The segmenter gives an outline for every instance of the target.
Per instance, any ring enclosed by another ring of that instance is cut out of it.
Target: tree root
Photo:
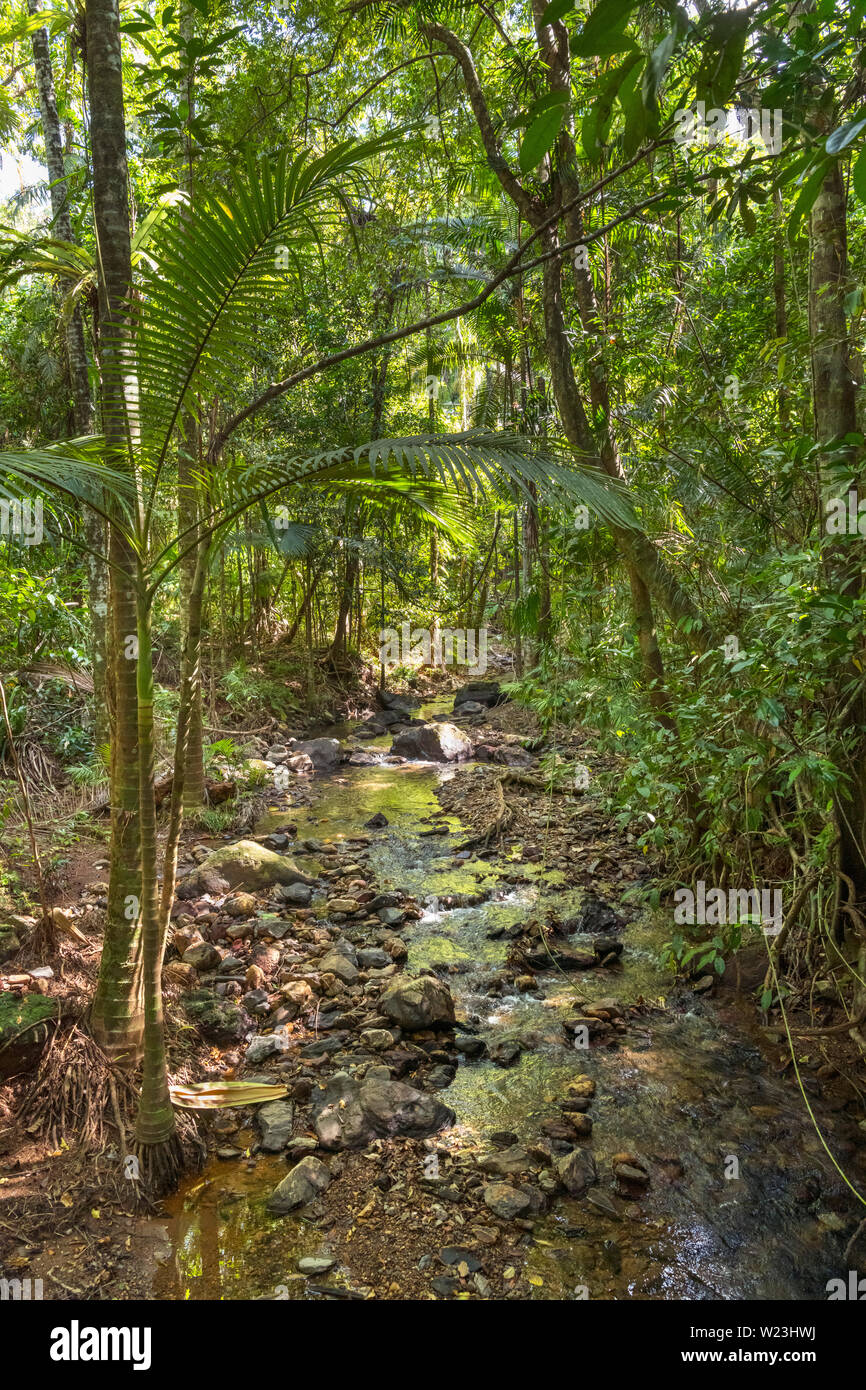
[[[498,842],[511,825],[515,808],[506,806],[504,790],[505,785],[512,785],[547,794],[551,789],[550,782],[542,777],[516,769],[508,768],[494,774],[493,791],[495,805],[492,818],[480,832],[464,841],[458,848],[458,852],[479,848],[489,849],[494,842]],[[558,792],[565,792],[571,790],[567,785],[555,786],[551,790]]]
[[[29,1088],[19,1111],[19,1118],[29,1122],[28,1130],[44,1135],[51,1148],[56,1149],[72,1135],[85,1149],[96,1150],[103,1148],[109,1140],[109,1128],[122,1127],[121,1113],[125,1111],[131,1122],[137,1099],[132,1077],[113,1065],[88,1032],[76,1020],[65,1024],[61,1021],[44,1051],[33,1086]]]
[[[166,1145],[137,1145],[130,1142],[138,1104],[137,1074],[114,1065],[78,1020],[59,1024],[44,1052],[33,1085],[29,1089],[17,1114],[29,1132],[42,1135],[54,1151],[74,1141],[83,1153],[97,1154],[111,1147],[117,1151],[117,1160],[103,1176],[119,1204],[135,1210],[152,1210],[160,1198],[176,1188],[180,1175],[199,1170],[206,1152],[194,1116],[184,1113],[176,1115],[177,1132]]]

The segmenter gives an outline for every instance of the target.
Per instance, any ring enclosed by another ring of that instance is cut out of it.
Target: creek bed
[[[712,1004],[697,996],[677,996],[659,964],[659,947],[670,927],[651,915],[627,927],[622,969],[589,971],[567,977],[553,969],[539,976],[540,997],[524,994],[488,995],[489,979],[504,962],[510,942],[487,933],[518,921],[537,906],[572,913],[581,894],[562,888],[538,863],[519,866],[529,882],[509,884],[509,861],[453,863],[453,847],[460,837],[420,837],[432,817],[443,820],[435,793],[438,779],[453,773],[428,764],[345,767],[339,776],[322,783],[316,806],[291,810],[299,839],[348,840],[378,811],[388,817],[388,828],[373,835],[367,863],[381,891],[398,887],[429,906],[405,931],[409,971],[444,966],[459,1015],[473,1021],[489,1044],[526,1036],[532,1046],[507,1070],[488,1060],[462,1062],[452,1083],[440,1096],[455,1111],[458,1136],[480,1139],[491,1131],[511,1130],[523,1141],[538,1140],[540,1123],[556,1116],[569,1079],[587,1073],[596,1081],[591,1146],[602,1174],[609,1174],[611,1155],[629,1150],[646,1160],[654,1179],[639,1204],[617,1203],[617,1217],[584,1199],[556,1199],[550,1213],[537,1221],[526,1253],[533,1298],[648,1299],[824,1299],[826,1282],[840,1273],[841,1233],[851,1224],[838,1215],[840,1184],[797,1092],[776,1078],[755,1042],[722,1026]],[[307,1282],[293,1272],[301,1256],[327,1254],[320,1231],[301,1217],[272,1218],[263,1203],[287,1169],[283,1159],[260,1155],[252,1160],[214,1160],[168,1204],[167,1236],[171,1251],[157,1282],[157,1298],[304,1298]],[[560,1021],[572,1010],[576,995],[583,1002],[614,995],[625,1007],[642,999],[658,1005],[629,1023],[617,1046],[577,1051],[567,1043]],[[493,895],[477,906],[444,909],[439,899],[482,891]],[[797,1191],[808,1179],[832,1200],[803,1202]]]

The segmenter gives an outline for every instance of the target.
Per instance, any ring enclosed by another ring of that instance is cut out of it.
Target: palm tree
[[[364,163],[397,137],[342,143],[326,154],[251,158],[244,179],[156,227],[131,297],[131,262],[126,211],[122,114],[110,103],[101,123],[93,112],[94,184],[101,302],[103,451],[123,504],[110,492],[109,516],[115,721],[112,763],[112,854],[108,920],[94,1011],[98,1039],[133,1062],[143,1044],[143,1078],[136,1133],[143,1177],[153,1192],[171,1187],[182,1163],[169,1091],[163,1030],[161,977],[166,925],[173,897],[176,854],[182,824],[185,756],[199,662],[201,605],[210,553],[244,510],[276,497],[316,488],[395,496],[441,525],[457,491],[559,489],[619,525],[630,525],[631,510],[622,492],[563,455],[542,454],[537,441],[482,432],[373,441],[355,449],[327,450],[310,458],[278,452],[262,461],[212,472],[209,511],[157,552],[153,525],[160,485],[177,449],[185,416],[198,420],[198,401],[228,396],[259,316],[281,282],[277,269],[277,248],[287,248],[290,262],[299,267],[319,239],[329,210],[339,206]],[[153,791],[153,676],[150,615],[161,585],[192,550],[196,553],[184,647],[173,789],[161,900],[158,893],[157,821]],[[88,0],[88,40],[92,90],[97,78],[110,88],[120,70],[112,55],[111,0]]]

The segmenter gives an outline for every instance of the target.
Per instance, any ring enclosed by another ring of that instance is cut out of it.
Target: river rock
[[[290,906],[304,908],[310,905],[312,894],[311,886],[301,883],[279,885],[276,892],[279,899]]]
[[[432,1096],[391,1078],[387,1067],[371,1067],[362,1083],[345,1072],[337,1072],[312,1093],[312,1110],[316,1132],[322,1147],[331,1150],[362,1148],[375,1137],[390,1137],[396,1135],[424,1138],[454,1122],[454,1112]]]
[[[333,974],[344,984],[352,984],[358,979],[359,971],[356,965],[345,955],[334,950],[330,952],[318,962],[318,967],[323,974]]]
[[[241,1040],[251,1028],[253,1022],[242,1009],[204,989],[199,989],[183,996],[181,1000],[184,1011],[205,1039],[212,1042],[222,1043]]]
[[[531,1205],[531,1198],[525,1193],[505,1182],[499,1182],[486,1185],[483,1190],[483,1196],[485,1203],[494,1214],[508,1220],[524,1215],[529,1209]]]
[[[372,1028],[361,1032],[359,1036],[359,1043],[362,1049],[370,1051],[384,1051],[395,1045],[396,1041],[394,1034],[386,1029]]]
[[[509,698],[497,682],[489,682],[480,681],[468,683],[459,689],[454,695],[454,709],[455,713],[461,712],[460,707],[468,703],[476,703],[488,708],[504,702]]]
[[[299,883],[310,886],[315,885],[315,879],[305,874],[290,860],[251,840],[241,840],[217,849],[196,869],[183,879],[178,889],[178,895],[184,898],[193,897],[206,890],[204,880],[209,876],[216,876],[231,886],[257,891],[269,888],[276,884],[290,884]]]
[[[392,964],[392,957],[388,952],[379,947],[361,948],[358,952],[358,964],[365,969],[383,969]]]
[[[311,1155],[302,1159],[281,1182],[268,1199],[266,1204],[269,1211],[276,1215],[283,1215],[315,1199],[331,1183],[332,1175],[326,1164]]]
[[[261,1147],[263,1151],[271,1153],[281,1152],[291,1138],[294,1120],[294,1106],[291,1100],[279,1099],[267,1103],[259,1108],[256,1118],[256,1122],[261,1135]]]
[[[331,1150],[360,1148],[370,1141],[371,1135],[370,1127],[361,1105],[359,1082],[345,1072],[337,1072],[313,1091],[311,1100],[314,1125],[320,1143],[326,1149]]]
[[[219,951],[209,943],[204,942],[190,947],[183,953],[182,959],[183,963],[194,967],[197,972],[204,972],[216,969],[220,964],[222,958]]]
[[[424,975],[414,979],[402,979],[389,987],[380,997],[378,1006],[380,1012],[397,1023],[407,1031],[416,1031],[439,1026],[451,1026],[455,1020],[454,1002],[448,986],[433,976]]]
[[[424,1138],[455,1122],[455,1112],[433,1097],[402,1082],[382,1077],[368,1072],[360,1091],[361,1106],[372,1129],[380,1137],[403,1135],[416,1138]]]
[[[337,912],[345,914],[351,914],[358,911],[360,905],[356,899],[345,897],[336,897],[328,901],[328,908],[329,912]]]
[[[608,903],[592,894],[588,894],[585,898],[578,914],[566,922],[567,931],[587,934],[615,932],[624,928],[625,922]]]
[[[332,1257],[324,1257],[309,1256],[301,1258],[298,1262],[298,1271],[309,1276],[320,1276],[329,1272],[336,1265],[336,1259]]]
[[[570,1194],[577,1196],[582,1195],[588,1187],[597,1182],[597,1171],[594,1157],[588,1150],[575,1149],[556,1161],[555,1166],[558,1177]]]
[[[406,729],[393,739],[391,752],[412,760],[448,762],[469,758],[472,752],[472,744],[465,734],[451,723],[430,723]]]
[[[317,738],[297,744],[294,753],[304,755],[310,758],[316,771],[331,771],[339,765],[341,758],[340,744],[338,740],[330,738]]]
[[[598,962],[594,952],[565,947],[552,947],[548,950],[542,944],[532,948],[527,952],[525,958],[528,965],[534,970],[542,970],[556,968],[567,971],[591,969]]]
[[[250,893],[238,893],[228,897],[223,904],[223,912],[234,918],[250,917],[256,910],[258,905],[255,898]]]

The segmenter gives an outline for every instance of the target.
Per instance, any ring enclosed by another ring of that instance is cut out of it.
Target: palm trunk
[[[109,555],[111,566],[111,667],[115,720],[111,765],[112,817],[108,907],[99,977],[92,1008],[91,1025],[94,1036],[110,1057],[132,1064],[139,1058],[144,1029],[141,968],[141,863],[140,859],[137,688],[133,643],[137,631],[136,554],[120,515],[116,515],[110,528]],[[107,462],[133,476],[132,462],[127,449],[127,424],[124,388],[124,346],[128,335],[127,300],[131,283],[130,233],[121,49],[117,0],[86,0],[87,78],[91,102],[94,226],[97,241],[101,335],[102,411]]]
[[[143,1168],[142,1178],[150,1195],[161,1194],[174,1186],[181,1167],[181,1154],[168,1087],[161,980],[164,940],[157,897],[157,829],[154,791],[153,684],[150,607],[143,576],[139,576],[137,596],[138,659],[137,664],[138,758],[142,881],[141,890],[141,911],[145,1012],[142,1086],[135,1133]]]
[[[178,850],[186,800],[185,779],[189,765],[188,748],[196,689],[201,692],[201,633],[203,601],[208,569],[208,558],[205,550],[201,547],[188,598],[187,621],[182,663],[171,800],[163,863],[163,879],[160,912],[160,929],[164,943],[167,931],[176,882]]]

